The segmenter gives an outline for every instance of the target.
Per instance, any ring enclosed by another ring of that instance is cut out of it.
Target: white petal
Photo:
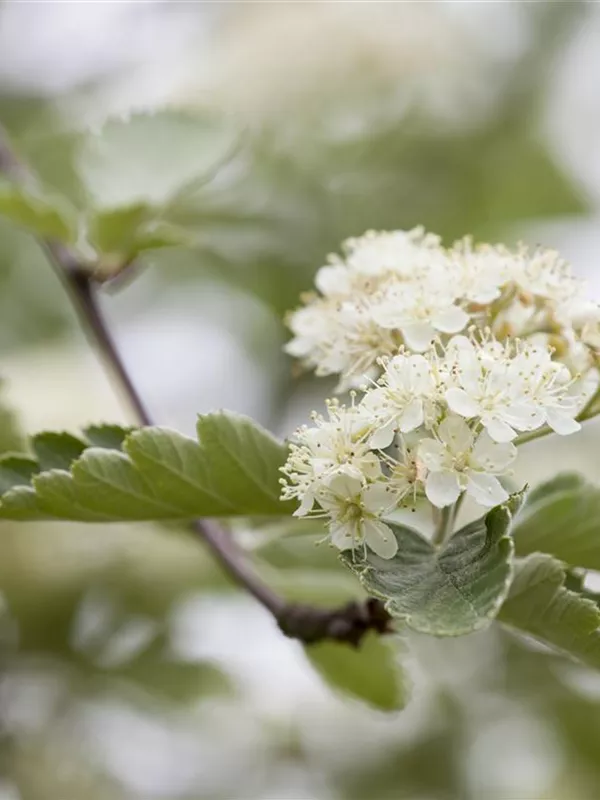
[[[320,292],[325,295],[340,294],[348,292],[350,272],[346,266],[342,265],[328,265],[319,269],[315,277],[315,283]]]
[[[434,506],[441,508],[453,504],[459,497],[461,490],[458,476],[455,472],[446,471],[444,472],[430,472],[427,478],[425,488],[427,497]]]
[[[505,422],[497,418],[482,418],[482,421],[490,436],[497,442],[511,442],[517,435],[516,431],[509,425]]]
[[[360,466],[363,476],[372,479],[377,479],[381,474],[381,462],[375,453],[370,453],[360,458]]]
[[[312,510],[314,503],[314,496],[312,491],[306,491],[302,499],[300,506],[296,510],[293,515],[294,516],[299,517],[304,516]]]
[[[399,422],[400,432],[407,433],[414,430],[423,424],[424,418],[423,402],[419,399],[414,399],[409,403],[400,417]]]
[[[444,460],[447,454],[446,449],[442,443],[428,437],[420,442],[418,450],[418,456],[420,461],[429,469],[434,471],[443,469],[444,465]]]
[[[524,431],[527,430],[535,430],[545,423],[545,417],[543,411],[532,403],[515,403],[510,406],[503,415],[505,421],[518,430]]]
[[[365,540],[370,549],[383,559],[391,559],[396,554],[398,547],[398,542],[391,528],[381,521],[372,519],[365,519],[363,522],[363,530]]]
[[[473,461],[485,471],[492,473],[501,473],[513,462],[517,455],[517,448],[510,442],[500,443],[493,440],[488,433],[485,431],[481,433],[476,442],[473,451]]]
[[[445,398],[451,410],[465,418],[470,418],[476,416],[480,413],[480,409],[479,405],[464,389],[456,388],[451,388],[446,391]]]
[[[452,453],[463,453],[472,447],[474,438],[473,434],[467,423],[460,416],[448,416],[440,425],[438,431],[440,437],[448,449]]]
[[[405,325],[401,328],[401,332],[404,338],[406,345],[411,349],[420,352],[427,350],[432,341],[435,336],[435,330],[429,322],[419,322]]]
[[[435,329],[444,333],[457,333],[465,328],[468,324],[470,320],[469,316],[464,310],[457,306],[451,306],[433,317],[432,323]]]
[[[395,433],[395,420],[392,420],[376,430],[371,436],[369,440],[369,447],[376,449],[385,449],[392,443]]]
[[[361,498],[362,503],[365,509],[370,512],[376,514],[382,514],[389,510],[394,504],[394,494],[389,488],[388,484],[383,482],[378,482],[368,486],[362,491]]]
[[[433,391],[434,386],[434,382],[429,361],[421,355],[413,355],[408,359],[409,363],[411,388],[414,393],[421,395],[426,395]]]
[[[581,429],[581,424],[571,416],[557,409],[547,409],[547,418],[549,426],[557,433],[561,435],[569,435],[578,431]]]
[[[467,493],[479,504],[488,507],[493,507],[502,503],[508,500],[509,496],[496,477],[488,474],[468,471]]]
[[[351,499],[360,493],[362,486],[361,481],[357,478],[344,473],[337,472],[329,481],[328,486],[329,490],[339,497],[345,499]]]
[[[359,542],[358,533],[355,528],[351,525],[343,523],[335,523],[330,526],[330,537],[333,544],[341,550],[352,549],[361,542]]]

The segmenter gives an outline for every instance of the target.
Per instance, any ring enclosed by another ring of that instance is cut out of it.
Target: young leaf
[[[88,237],[92,245],[100,255],[102,263],[114,264],[118,267],[128,263],[142,251],[189,243],[190,239],[189,234],[174,226],[159,221],[160,212],[147,203],[135,203],[135,204],[93,212],[88,223]]]
[[[342,554],[342,560],[356,572],[368,592],[383,599],[390,614],[403,622],[413,630],[438,636],[458,636],[485,628],[495,616],[507,594],[511,578],[513,545],[509,534],[511,515],[509,508],[504,505],[492,509],[486,516],[471,523],[454,534],[442,548],[438,549],[413,529],[398,525],[391,525],[398,541],[398,550],[393,559],[382,559],[368,550],[364,553],[359,550]]]
[[[565,473],[533,490],[528,497],[523,509],[516,522],[514,533],[516,555],[523,556],[536,552],[547,553],[570,565],[591,569],[600,569],[600,489],[576,473]]]
[[[399,656],[393,643],[373,634],[368,634],[358,649],[353,649],[344,644],[329,641],[306,646],[305,653],[312,665],[332,688],[382,711],[401,711],[406,705],[410,691],[410,682],[400,663]]]
[[[515,575],[509,594],[498,615],[499,621],[550,646],[576,658],[590,666],[600,669],[600,609],[593,601],[565,588],[565,570],[560,562],[546,554],[536,553],[516,562]]]
[[[205,516],[285,515],[290,507],[279,500],[279,468],[286,458],[286,447],[246,417],[223,412],[200,416],[198,423],[199,442],[166,428],[148,427],[128,432],[116,426],[89,427],[87,443],[68,434],[46,433],[33,438],[33,447],[39,459],[35,462],[0,458],[0,482],[7,490],[0,500],[0,519],[53,518],[84,521],[111,521],[174,520]]]
[[[16,224],[26,228],[38,236],[54,238],[63,242],[71,242],[75,237],[77,228],[75,215],[63,201],[34,195],[21,187],[6,181],[0,181],[0,213]]]
[[[231,151],[237,138],[237,133],[225,118],[206,112],[179,111],[171,109],[151,114],[135,114],[126,119],[112,119],[104,126],[98,135],[88,137],[81,151],[79,168],[96,208],[109,209],[146,203],[156,208],[162,207],[171,200],[185,187],[209,174]]]

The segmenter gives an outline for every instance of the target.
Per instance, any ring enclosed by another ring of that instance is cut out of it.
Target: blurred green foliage
[[[12,524],[1,523],[0,591],[5,609],[1,622],[0,775],[19,789],[21,800],[147,800],[82,747],[78,727],[90,703],[110,702],[151,715],[167,728],[174,718],[220,742],[228,766],[203,764],[221,771],[221,786],[167,795],[181,800],[268,797],[281,769],[289,782],[300,768],[313,797],[477,800],[484,795],[469,776],[475,762],[474,744],[493,720],[518,713],[547,727],[557,749],[546,757],[548,800],[597,800],[600,783],[600,705],[588,672],[505,632],[478,634],[459,645],[435,642],[426,653],[418,636],[412,640],[418,714],[377,726],[365,710],[348,717],[343,701],[312,709],[314,730],[303,725],[299,698],[284,735],[276,728],[265,751],[251,751],[263,772],[235,772],[236,734],[246,723],[267,732],[271,721],[210,657],[187,659],[172,647],[172,616],[191,595],[220,607],[233,589],[198,543],[177,527]],[[404,228],[423,223],[449,240],[469,232],[482,238],[509,237],[525,221],[585,213],[588,201],[556,159],[541,130],[540,111],[562,45],[587,12],[584,3],[528,4],[529,36],[523,52],[502,72],[489,111],[456,127],[442,124],[417,107],[397,110],[387,89],[372,82],[364,65],[345,81],[340,103],[369,123],[335,137],[327,125],[331,95],[315,85],[311,102],[288,117],[253,122],[202,101],[203,108],[111,122],[94,132],[62,113],[61,104],[0,88],[0,119],[19,155],[37,177],[35,193],[65,209],[76,222],[73,238],[90,262],[99,251],[107,276],[135,258],[154,276],[144,303],[172,288],[182,293],[213,280],[263,302],[284,336],[281,316],[311,284],[311,276],[343,239],[371,228]],[[3,354],[70,340],[76,319],[40,247],[26,230],[32,209],[20,199],[21,219],[0,220],[0,345]],[[260,531],[243,531],[266,579],[288,597],[328,605],[351,598],[357,590],[328,548],[314,546],[321,533],[282,532],[267,522]],[[356,671],[347,672],[331,648],[311,656],[337,685],[380,706],[401,705],[401,692],[391,692],[386,660],[377,663],[382,672],[363,681],[364,653],[356,653]],[[35,725],[16,725],[13,707],[28,704],[31,685],[58,684],[57,700]],[[0,452],[24,449],[12,410],[0,409]],[[281,416],[296,391],[290,375],[275,386]],[[489,775],[485,796],[505,800],[535,797],[526,789],[510,799]],[[233,711],[224,732],[209,714],[213,707]],[[231,640],[243,635],[234,609],[226,622]],[[246,654],[271,645],[242,640]],[[333,744],[318,746],[320,725]],[[260,332],[247,331],[262,353]],[[441,671],[459,677],[439,679]]]

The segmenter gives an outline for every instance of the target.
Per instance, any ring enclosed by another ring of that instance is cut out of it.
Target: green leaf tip
[[[487,627],[497,614],[508,592],[512,576],[513,543],[510,534],[512,511],[521,502],[517,499],[495,508],[485,516],[458,530],[442,548],[437,548],[413,528],[390,524],[398,541],[398,550],[393,559],[383,559],[368,551],[362,554],[357,551],[342,554],[342,559],[358,576],[367,591],[383,600],[389,613],[412,630],[437,636],[455,636],[464,635]]]

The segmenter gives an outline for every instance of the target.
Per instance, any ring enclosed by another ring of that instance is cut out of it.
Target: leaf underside
[[[197,427],[198,441],[163,427],[150,427],[133,430],[107,425],[88,428],[81,439],[70,434],[42,433],[32,438],[33,457],[8,455],[0,459],[0,519],[26,520],[35,519],[57,519],[92,522],[105,522],[189,519],[201,516],[224,517],[258,515],[284,515],[290,511],[289,505],[279,501],[279,468],[286,458],[286,446],[247,418],[227,412],[218,412],[199,417]]]
[[[397,525],[391,526],[398,541],[398,551],[394,559],[383,559],[370,552],[343,553],[342,560],[357,574],[368,592],[383,599],[390,614],[415,631],[440,636],[458,636],[485,628],[495,616],[508,592],[512,573],[513,542],[509,535],[512,516],[510,507],[500,506],[454,534],[444,547],[438,549],[413,529]]]

